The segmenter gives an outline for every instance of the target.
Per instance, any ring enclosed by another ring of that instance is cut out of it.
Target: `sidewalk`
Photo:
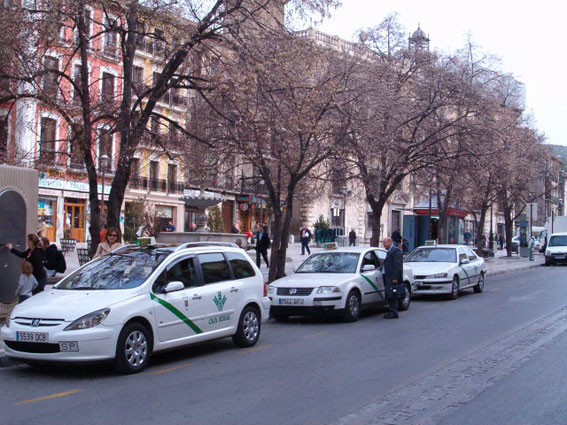
[[[487,267],[487,273],[489,277],[509,273],[515,272],[541,266],[544,264],[544,256],[538,253],[534,254],[534,261],[529,261],[528,258],[522,258],[517,255],[510,257],[506,257],[506,251],[497,251],[495,257],[485,259]],[[302,256],[300,243],[289,244],[287,252],[286,269],[286,274],[292,274],[297,267],[307,258],[307,254]],[[71,273],[79,267],[78,257],[75,250],[65,255],[67,265],[67,269],[64,275]],[[6,361],[2,344],[0,344],[0,367],[7,365]],[[262,259],[261,271],[266,283],[268,279],[268,269]],[[324,251],[324,248],[310,247],[312,253]],[[252,250],[247,252],[254,262],[256,258],[255,252]],[[3,325],[3,318],[0,318],[0,325]]]

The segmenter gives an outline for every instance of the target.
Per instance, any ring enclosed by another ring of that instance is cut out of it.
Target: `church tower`
[[[409,38],[409,42],[408,44],[409,50],[418,51],[429,51],[430,39],[418,25],[417,29]]]

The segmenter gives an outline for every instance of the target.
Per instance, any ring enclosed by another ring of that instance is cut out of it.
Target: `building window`
[[[113,137],[111,133],[105,131],[100,134],[99,147],[99,170],[103,170],[107,172],[111,170],[112,158],[112,141]]]
[[[161,29],[156,28],[154,31],[155,36],[156,40],[154,43],[154,54],[157,55],[163,55],[165,50],[165,40],[164,31]]]
[[[53,164],[55,161],[55,154],[56,132],[56,120],[49,118],[41,118],[40,141],[40,148],[39,161],[44,164]]]
[[[110,73],[104,72],[102,79],[102,96],[103,100],[110,103],[114,103],[115,83],[115,76]]]
[[[169,127],[169,140],[171,143],[175,143],[178,139],[178,125],[180,125],[176,122],[170,122]]]
[[[133,94],[138,95],[134,97],[136,97],[140,95],[144,90],[144,85],[143,68],[138,66],[134,66],[133,69],[132,82]]]
[[[75,137],[70,130],[69,135],[69,164],[70,168],[79,169],[83,168],[83,156],[80,147],[80,141],[74,138]]]
[[[73,89],[73,103],[78,104],[82,103],[81,102],[81,101],[77,87],[81,87],[81,65],[78,64],[73,66],[73,81],[75,85]]]
[[[150,181],[150,189],[154,191],[158,189],[159,181],[158,183],[159,175],[159,162],[157,161],[150,161],[149,177]]]
[[[168,192],[169,192],[173,193],[178,192],[177,187],[177,172],[178,168],[177,165],[173,164],[168,164]]]
[[[58,64],[58,59],[51,57],[45,57],[44,62],[44,67],[45,75],[43,79],[43,89],[45,94],[49,96],[57,96],[59,76],[53,71],[59,69]]]
[[[117,45],[118,35],[117,31],[118,25],[118,20],[113,18],[109,18],[106,22],[103,46],[103,54],[112,58],[117,58]]]
[[[0,162],[6,161],[8,152],[8,115],[0,117]]]
[[[151,126],[150,131],[151,129],[151,135],[152,139],[155,139],[159,137],[160,128],[159,130],[160,122],[159,117],[152,117],[151,122]]]

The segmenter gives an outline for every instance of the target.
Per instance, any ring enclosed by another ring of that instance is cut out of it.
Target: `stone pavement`
[[[506,251],[498,251],[495,257],[485,259],[487,266],[487,270],[488,276],[492,276],[524,270],[535,267],[543,266],[544,260],[544,255],[537,253],[534,256],[534,261],[530,261],[526,258],[522,258],[517,255],[510,257],[506,257]],[[303,261],[308,255],[301,256],[301,243],[294,243],[289,245],[287,252],[286,273],[291,274]],[[76,251],[72,251],[65,255],[67,265],[67,269],[64,275],[71,273],[79,267]],[[266,283],[268,279],[268,270],[263,261],[260,269]],[[6,360],[3,357],[4,351],[0,344],[0,368]],[[324,248],[310,247],[312,253],[323,251]],[[255,251],[252,250],[247,253],[255,262]],[[0,317],[0,325],[3,325],[4,317]],[[81,244],[76,244],[79,248],[87,246],[81,246]]]

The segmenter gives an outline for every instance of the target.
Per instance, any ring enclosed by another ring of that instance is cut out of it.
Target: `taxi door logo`
[[[222,310],[227,299],[225,295],[224,297],[220,291],[219,291],[217,295],[217,296],[214,297],[214,302],[216,305],[219,311],[223,311]]]

